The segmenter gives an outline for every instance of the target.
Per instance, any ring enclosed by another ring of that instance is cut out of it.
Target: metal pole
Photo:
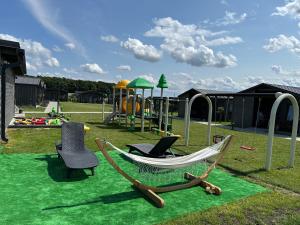
[[[149,111],[149,115],[152,116],[153,106],[153,87],[151,90],[150,102]]]
[[[136,89],[134,89],[133,102],[133,112],[132,113],[135,118],[136,104]]]
[[[122,107],[122,88],[120,88],[120,92],[118,93],[120,93],[119,104],[119,125],[121,125],[121,121]]]
[[[117,112],[116,111],[115,100],[115,87],[113,87],[113,102],[112,100],[113,108],[113,113]]]
[[[296,99],[293,95],[289,94],[275,93],[277,98],[274,103],[272,107],[269,123],[268,140],[267,147],[267,151],[265,164],[265,168],[268,172],[271,168],[272,152],[274,133],[275,123],[277,110],[282,100],[286,99],[285,98],[289,99],[292,104],[293,108],[293,119],[292,134],[290,152],[289,167],[293,167],[294,165],[295,152],[296,144],[296,140],[298,127],[299,113],[299,108],[298,103]]]
[[[113,100],[112,105],[113,103],[113,109],[112,107],[113,111],[113,114],[117,113],[116,112],[116,108],[115,95],[115,87],[113,87]],[[113,116],[112,119],[114,122],[114,117],[116,116]]]
[[[150,115],[149,124],[149,129],[151,132],[151,121],[153,120],[151,120],[153,109],[153,105],[154,107],[153,102],[153,87],[151,90],[150,104],[149,109],[149,117]]]
[[[128,115],[128,110],[129,106],[128,108],[129,100],[129,89],[126,89],[126,110],[125,114],[126,128],[128,125],[128,117],[127,119]]]
[[[161,97],[160,102],[159,117],[159,128],[158,128],[160,132],[162,130],[161,126],[162,122],[162,118],[163,114],[162,116],[163,106],[163,88],[161,88]]]
[[[144,132],[144,112],[145,104],[144,91],[146,90],[142,89],[142,102],[141,117],[141,132]]]
[[[187,129],[188,125],[187,127],[188,119],[188,115],[189,109],[188,111],[189,104],[189,100],[187,97],[185,100],[185,106],[184,121],[184,138],[186,141],[187,135]]]
[[[105,98],[103,98],[102,103],[102,119],[104,122],[105,118],[104,114],[105,102]]]
[[[166,98],[165,109],[165,119],[164,124],[165,122],[164,126],[165,124],[164,130],[165,130],[164,134],[165,132],[165,136],[167,136],[168,128],[168,121],[169,107],[169,97]]]

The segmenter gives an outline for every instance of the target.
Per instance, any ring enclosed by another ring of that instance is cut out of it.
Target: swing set
[[[299,116],[299,106],[296,98],[292,94],[286,93],[277,92],[275,93],[226,93],[210,94],[200,93],[193,96],[190,100],[186,99],[185,122],[185,145],[189,147],[189,137],[190,117],[192,105],[194,100],[199,97],[206,99],[209,107],[208,113],[207,140],[207,145],[210,145],[211,124],[212,120],[212,103],[210,98],[219,96],[228,97],[225,118],[227,121],[228,112],[229,98],[238,96],[239,97],[243,97],[242,114],[242,128],[244,128],[245,101],[245,97],[259,97],[255,126],[255,135],[257,132],[257,128],[260,117],[260,112],[262,97],[275,97],[275,100],[272,106],[271,112],[269,120],[268,133],[266,149],[266,158],[264,168],[268,171],[271,169],[273,142],[277,110],[281,102],[286,99],[292,104],[293,110],[293,119],[291,139],[290,153],[290,157],[288,163],[288,167],[293,167],[295,158],[296,141],[298,128]],[[240,149],[252,151],[257,148],[253,145],[247,145],[241,144]],[[213,137],[213,142],[219,142],[223,139],[225,135],[219,135],[215,130],[215,134]],[[217,104],[215,100],[215,108]]]
[[[257,131],[257,129],[259,118],[260,109],[261,103],[261,99],[263,98],[259,97],[258,106],[256,114],[256,119],[255,121],[254,134],[256,138]],[[256,150],[256,148],[253,144],[253,143],[255,140],[256,139],[254,137],[252,140],[252,145],[246,145],[242,144],[240,147],[240,149],[245,150],[252,151]],[[244,129],[244,122],[245,106],[245,97],[243,97],[242,112],[242,129]]]

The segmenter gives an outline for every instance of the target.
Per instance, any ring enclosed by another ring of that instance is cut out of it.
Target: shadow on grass
[[[50,207],[48,207],[41,210],[51,210],[65,208],[70,208],[82,206],[87,205],[102,203],[103,204],[111,204],[120,202],[127,201],[143,197],[138,191],[134,190],[126,192],[125,192],[107,195],[98,197],[98,198],[93,199],[81,202],[68,205],[62,205]]]
[[[62,159],[58,158],[56,154],[51,154],[53,155],[46,155],[43,157],[35,158],[35,160],[44,161],[48,162],[47,163],[47,168],[48,174],[54,181],[59,182],[71,182],[80,181],[88,178],[88,176],[85,172],[84,170],[73,170],[70,178],[67,178],[68,169],[66,168]]]
[[[263,168],[261,168],[245,171],[245,172],[232,168],[221,163],[218,164],[218,165],[223,168],[230,172],[231,173],[235,176],[248,176],[252,174],[261,173],[259,172],[264,172],[267,171]]]

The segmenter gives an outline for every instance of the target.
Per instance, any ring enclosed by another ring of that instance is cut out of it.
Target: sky
[[[124,0],[87,0],[83,1],[65,0],[1,0],[0,38],[19,42],[26,52],[27,74],[35,76],[39,75],[65,77],[75,79],[116,82],[122,79],[132,80],[142,76],[156,85],[161,74],[165,74],[169,83],[169,89],[165,92],[170,96],[177,95],[191,88],[211,89],[222,91],[238,91],[263,82],[296,86],[300,86],[300,0],[274,0],[270,1],[260,0],[254,1],[216,0],[203,1],[195,0],[184,1],[176,0]]]

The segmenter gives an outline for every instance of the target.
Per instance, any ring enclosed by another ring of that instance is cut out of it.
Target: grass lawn
[[[46,107],[42,107],[28,106],[23,106],[19,107],[24,111],[27,112],[25,111],[32,112],[44,112],[45,108]]]
[[[231,172],[236,176],[250,180],[262,185],[273,185],[281,187],[290,191],[271,191],[267,193],[257,195],[235,202],[217,206],[201,212],[196,212],[183,216],[174,216],[174,219],[166,223],[169,224],[232,224],[238,222],[241,224],[300,224],[300,219],[299,215],[300,209],[299,201],[300,185],[300,157],[299,144],[297,144],[295,164],[295,168],[291,169],[286,168],[289,156],[289,141],[282,138],[274,138],[272,169],[269,173],[262,170],[264,163],[266,151],[266,136],[260,134],[254,135],[250,133],[246,133],[219,128],[212,128],[212,133],[225,134],[232,134],[235,136],[231,147],[221,164],[221,168]],[[126,128],[122,128],[117,125],[111,125],[107,126],[102,124],[101,115],[72,114],[70,120],[82,122],[91,127],[91,131],[85,137],[86,144],[90,149],[97,150],[94,140],[96,137],[105,138],[109,140],[117,146],[122,147],[129,143],[156,143],[160,137],[149,132],[142,133],[138,132],[128,132]],[[3,154],[22,153],[41,153],[45,154],[54,153],[54,141],[60,139],[60,129],[8,129],[9,141],[2,151]],[[190,133],[190,147],[184,147],[184,140],[179,140],[174,147],[177,151],[188,153],[196,151],[204,147],[205,143],[206,126],[196,123],[192,123]],[[174,133],[183,135],[183,121],[178,120],[174,120]],[[238,147],[243,144],[248,145],[255,145],[257,149],[254,151],[243,151]],[[77,108],[76,104],[71,107]]]
[[[60,102],[61,107],[63,112],[102,112],[102,104],[90,103],[85,103],[67,102]],[[108,112],[112,111],[112,105],[105,104],[105,111]]]

